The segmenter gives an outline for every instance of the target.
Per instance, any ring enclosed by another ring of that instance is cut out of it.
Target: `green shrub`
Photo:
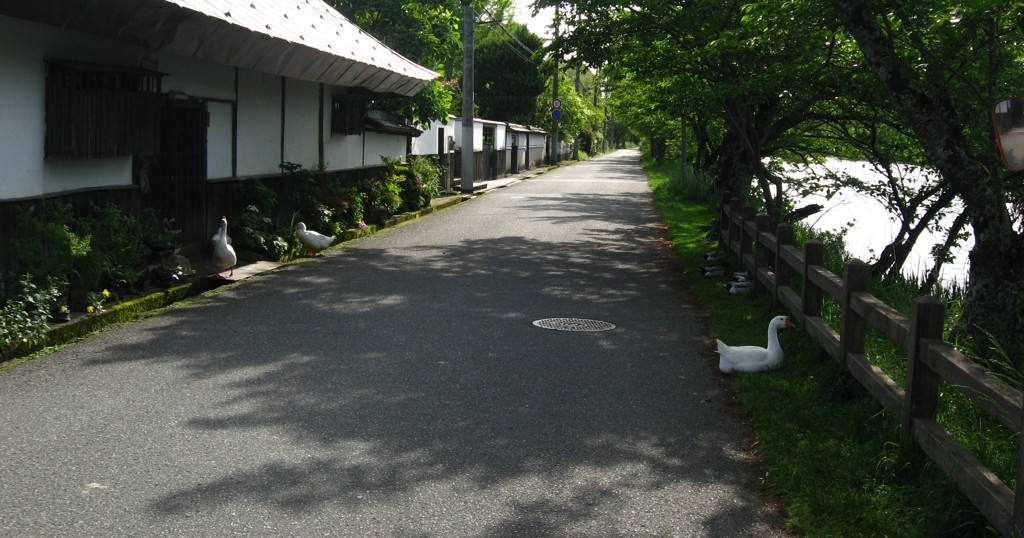
[[[278,197],[276,192],[264,182],[257,179],[241,181],[239,187],[239,196],[244,205],[253,205],[265,211],[269,211],[275,208],[278,203]],[[302,166],[291,163],[283,163],[280,167],[284,170],[289,183],[294,182],[301,182],[309,178],[308,174],[304,174],[300,172]]]
[[[38,204],[25,210],[19,210],[16,219],[19,230],[19,235],[11,240],[13,257],[18,267],[25,271],[31,271],[34,283],[40,285],[57,284],[66,294],[70,275],[76,261],[88,255],[91,249],[91,236],[78,234],[73,229],[76,223],[69,204],[51,201],[43,201]]]
[[[144,246],[141,227],[137,219],[124,213],[114,202],[102,207],[92,206],[92,217],[79,220],[78,227],[83,230],[90,230],[91,250],[87,255],[77,260],[74,268],[80,281],[78,287],[88,293],[107,288],[125,291],[134,283],[136,272],[142,262]]]
[[[235,233],[232,240],[235,247],[253,252],[262,258],[272,260],[282,260],[289,248],[288,242],[276,232],[276,227],[272,219],[254,205],[249,205],[236,220]],[[233,236],[229,232],[229,237]]]
[[[154,251],[163,251],[173,249],[176,245],[177,241],[176,236],[182,230],[174,228],[174,219],[162,217],[153,208],[147,208],[142,211],[141,221],[140,223],[143,243],[149,248]]]
[[[59,293],[55,286],[38,286],[30,274],[25,274],[20,279],[17,286],[4,301],[0,302],[0,354],[0,360],[9,360],[18,349],[32,346],[45,337],[48,327],[48,320],[54,304],[58,301]]]
[[[348,228],[357,228],[365,226],[365,208],[364,199],[362,195],[356,187],[350,187],[346,192],[346,204],[347,202],[346,223]]]
[[[296,223],[300,221],[306,224],[307,228],[328,235],[336,235],[342,228],[343,213],[340,201],[332,192],[332,181],[326,177],[325,167],[322,163],[311,169],[307,169],[298,164],[285,162],[280,165],[285,174],[286,190],[289,194],[291,205],[294,209],[288,228],[281,231],[288,237],[292,237],[292,231]],[[292,247],[301,252],[301,247],[295,239]]]
[[[283,228],[277,224],[272,216],[277,208],[278,194],[262,180],[246,180],[239,185],[239,197],[245,208],[242,213],[235,218],[233,224],[229,222],[233,231],[228,234],[237,249],[243,249],[253,253],[262,259],[283,260],[289,248]],[[310,176],[301,172],[301,166],[283,162],[282,167],[290,181],[302,182],[308,180]]]
[[[376,177],[367,179],[362,182],[361,189],[365,196],[364,210],[368,221],[375,224],[382,224],[391,216],[398,212],[403,204],[402,192],[403,193],[402,183],[405,174],[400,170],[399,161],[381,156],[386,168],[382,174]]]
[[[413,210],[420,209],[429,205],[432,198],[440,195],[440,181],[442,170],[435,158],[430,156],[414,156],[409,159],[408,174],[412,182],[406,188],[416,187],[419,203]]]

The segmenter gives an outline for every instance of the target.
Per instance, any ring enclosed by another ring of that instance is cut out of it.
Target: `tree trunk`
[[[948,191],[942,193],[934,203],[930,205],[918,220],[914,223],[912,215],[916,213],[921,203],[920,199],[912,199],[905,209],[906,213],[901,216],[901,229],[895,239],[883,249],[878,261],[872,266],[872,275],[876,276],[891,275],[898,275],[921,235],[931,227],[934,220],[939,216],[940,212],[952,203],[954,196],[952,192]],[[950,240],[947,236],[947,244]]]
[[[749,196],[751,188],[751,181],[754,176],[752,167],[749,163],[739,135],[732,129],[728,129],[717,153],[717,162],[714,173],[716,179],[719,192],[730,192],[735,196],[745,200]]]
[[[967,214],[963,213],[957,216],[947,233],[947,238],[943,245],[938,246],[938,250],[934,255],[935,258],[933,266],[924,284],[925,289],[931,290],[938,283],[942,267],[948,260],[951,249],[956,245],[959,240],[959,236],[967,223]]]
[[[1024,250],[1020,236],[1013,229],[1000,179],[993,170],[991,175],[982,164],[985,159],[974,156],[961,126],[958,113],[939,76],[925,76],[906,63],[893,48],[894,39],[878,23],[877,3],[866,0],[831,0],[832,6],[845,27],[851,34],[882,85],[890,94],[921,145],[930,164],[949,180],[953,189],[963,202],[975,236],[975,245],[970,254],[970,274],[960,329],[976,335],[978,327],[994,335],[1005,345],[1016,345],[1022,340],[1019,329],[1021,284],[1024,280]],[[941,70],[943,66],[930,63],[928,70]]]

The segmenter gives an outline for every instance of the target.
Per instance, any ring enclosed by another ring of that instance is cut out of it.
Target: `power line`
[[[517,55],[525,61],[532,63],[535,63],[532,58],[536,51],[530,49],[511,33],[502,21],[493,15],[487,8],[483,8],[483,11],[491,18],[493,23],[499,27],[508,39],[504,41]],[[521,51],[516,50],[515,48],[509,40],[513,41],[524,51],[529,55],[528,57],[523,55]]]

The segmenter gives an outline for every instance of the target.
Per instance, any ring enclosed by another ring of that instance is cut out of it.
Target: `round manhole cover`
[[[533,325],[541,328],[554,330],[565,331],[591,332],[611,330],[617,327],[613,324],[598,320],[574,318],[549,318],[534,321]]]

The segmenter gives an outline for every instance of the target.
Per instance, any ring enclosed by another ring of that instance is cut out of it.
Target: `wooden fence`
[[[922,450],[954,480],[971,501],[1003,535],[1019,534],[1024,528],[1024,438],[1021,437],[1024,399],[1020,391],[1001,382],[942,340],[945,306],[932,296],[913,299],[910,319],[868,292],[869,265],[856,259],[846,262],[842,278],[823,268],[823,244],[818,241],[807,241],[802,252],[793,246],[794,236],[791,225],[780,224],[773,235],[768,215],[755,215],[753,209],[736,199],[728,199],[722,203],[720,244],[739,257],[758,285],[764,287],[820,345],[832,357],[841,362],[858,381],[901,423],[905,437],[915,439]],[[935,419],[941,380],[965,395],[978,407],[1018,436],[1017,491],[1011,489],[958,441]],[[903,389],[871,361],[864,351],[868,325],[907,350],[906,378]],[[842,314],[838,334],[821,317],[822,301],[825,295],[839,302]],[[800,281],[799,292],[793,287],[794,280]]]

